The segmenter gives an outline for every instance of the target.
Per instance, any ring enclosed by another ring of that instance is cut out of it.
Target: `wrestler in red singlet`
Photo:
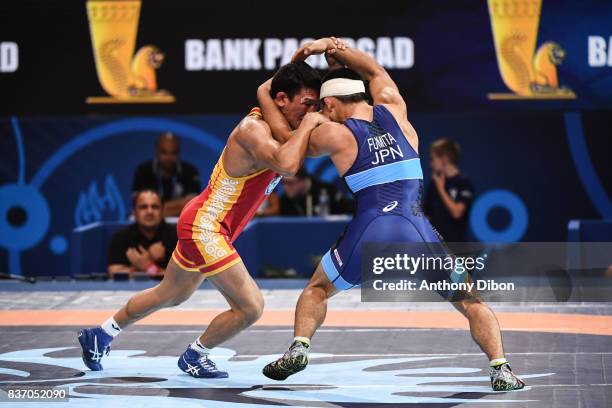
[[[186,205],[181,214],[177,225],[178,243],[172,258],[185,270],[203,273],[207,277],[221,272],[240,262],[240,257],[232,244],[279,181],[281,176],[269,169],[263,169],[255,173],[242,177],[232,177],[226,173],[223,163],[224,154],[222,153],[213,171],[206,189]],[[253,108],[248,115],[262,117],[259,108]]]

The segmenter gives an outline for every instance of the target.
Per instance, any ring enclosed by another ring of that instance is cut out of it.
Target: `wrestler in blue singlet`
[[[355,215],[340,239],[323,257],[322,266],[327,276],[337,289],[346,290],[361,283],[361,247],[362,243],[393,242],[401,243],[412,242],[441,243],[441,238],[424,215],[421,206],[421,199],[423,188],[423,176],[419,156],[409,143],[391,112],[383,105],[374,105],[372,122],[349,117],[344,123],[351,131],[356,140],[358,148],[357,156],[353,164],[343,177],[355,198],[357,206]]]

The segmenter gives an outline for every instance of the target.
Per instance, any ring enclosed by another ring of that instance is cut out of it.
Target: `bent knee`
[[[488,309],[488,307],[485,303],[478,299],[470,298],[472,299],[467,299],[453,302],[454,307],[459,311],[464,314],[474,311],[480,310],[482,308]]]
[[[247,309],[244,313],[244,323],[248,326],[252,325],[260,319],[263,313],[263,306],[259,307],[255,307]]]
[[[259,295],[258,297],[249,308],[248,311],[248,319],[250,322],[250,325],[260,319],[263,313],[264,307],[264,300],[262,295]]]
[[[338,291],[332,283],[328,281],[317,280],[309,282],[309,283],[303,291],[306,296],[316,296],[320,298],[328,299],[332,296]]]
[[[259,295],[238,311],[242,318],[244,326],[249,326],[253,324],[260,319],[263,313],[264,307],[264,301],[263,296]]]
[[[166,305],[169,307],[174,307],[179,305],[183,303],[191,297],[191,293],[181,292],[182,291],[178,291],[169,294],[166,301]]]

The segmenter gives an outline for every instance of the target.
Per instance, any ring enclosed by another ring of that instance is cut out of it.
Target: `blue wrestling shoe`
[[[229,373],[218,370],[214,362],[209,359],[208,355],[202,355],[188,346],[187,350],[181,355],[178,361],[178,367],[186,373],[196,378],[227,378]]]
[[[103,369],[101,362],[103,355],[108,355],[110,351],[110,344],[113,338],[103,330],[100,326],[95,328],[85,329],[79,330],[78,339],[82,349],[82,359],[86,366],[93,371],[100,371]]]

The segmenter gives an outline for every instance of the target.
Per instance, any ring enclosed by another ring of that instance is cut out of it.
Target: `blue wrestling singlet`
[[[363,243],[380,243],[392,242],[396,243],[413,242],[440,243],[441,239],[424,215],[421,206],[421,198],[423,190],[423,176],[419,156],[408,142],[396,120],[384,105],[375,105],[373,109],[373,122],[351,118],[344,123],[351,131],[357,142],[358,150],[355,162],[343,177],[355,197],[357,205],[355,215],[338,242],[322,257],[322,266],[327,276],[337,289],[344,290],[360,284],[361,278],[361,247]]]

